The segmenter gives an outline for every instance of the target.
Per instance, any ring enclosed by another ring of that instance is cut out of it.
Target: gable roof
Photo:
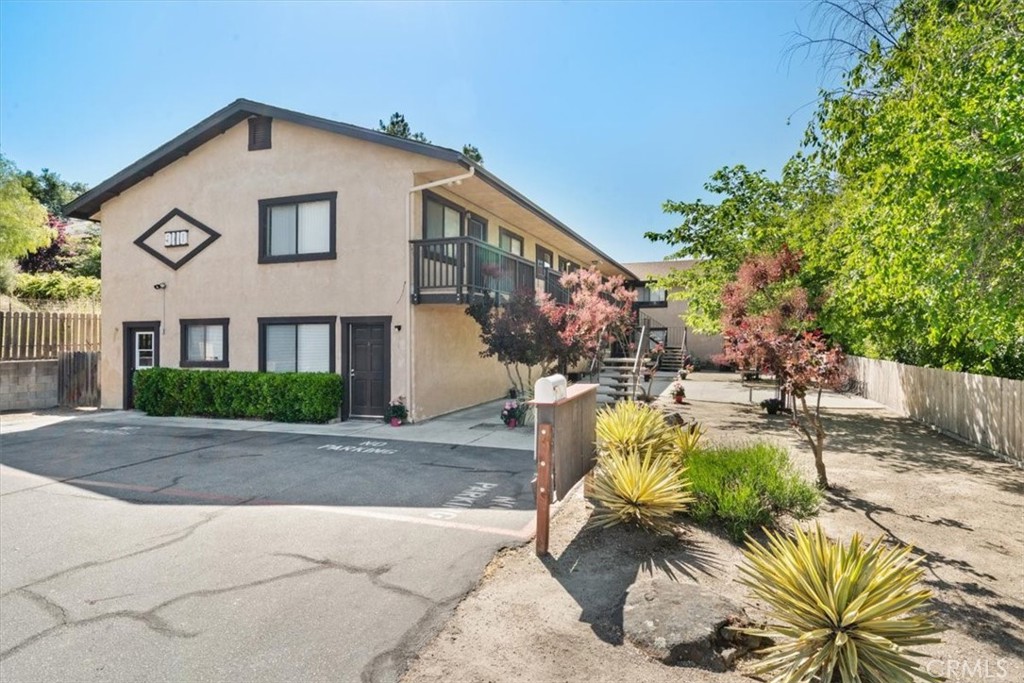
[[[335,121],[240,98],[208,117],[150,153],[78,197],[65,206],[65,213],[68,217],[89,219],[99,211],[103,203],[113,198],[241,122],[253,116],[266,116],[394,148],[475,169],[475,176],[598,255],[607,262],[629,274],[627,269],[560,221],[506,183],[458,151],[435,145],[397,137],[378,131]]]

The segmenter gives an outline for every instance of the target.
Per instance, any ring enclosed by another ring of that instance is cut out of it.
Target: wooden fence
[[[0,361],[54,359],[64,352],[98,352],[100,348],[100,315],[95,313],[61,313],[32,311],[34,312],[0,312]]]
[[[894,362],[850,356],[848,362],[856,381],[856,392],[866,398],[882,403],[895,411],[1006,457],[1020,465],[1024,465],[1024,381],[906,365]]]
[[[58,400],[60,406],[65,407],[100,406],[99,367],[100,353],[96,351],[72,351],[60,353],[57,361],[58,365]]]
[[[537,462],[536,497],[537,509],[536,552],[539,556],[547,555],[551,503],[563,499],[577,482],[593,468],[595,457],[597,384],[576,384],[569,387],[565,398],[552,403],[532,402],[536,410],[535,454]]]

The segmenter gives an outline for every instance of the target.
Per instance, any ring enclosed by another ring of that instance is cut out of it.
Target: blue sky
[[[456,148],[469,141],[481,148],[488,168],[621,261],[659,260],[669,249],[643,239],[644,230],[669,228],[677,222],[660,210],[663,200],[704,197],[702,184],[717,167],[739,163],[776,173],[798,146],[822,78],[817,60],[785,57],[793,30],[810,22],[811,9],[806,2],[569,3],[105,3],[0,2],[0,149],[23,170],[50,168],[66,178],[96,184],[239,96],[368,127],[397,110],[435,143]]]

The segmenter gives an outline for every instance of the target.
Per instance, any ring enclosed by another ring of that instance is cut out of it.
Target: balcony
[[[560,280],[564,273],[550,269],[545,269],[542,280],[543,282],[543,291],[549,294],[556,303],[563,304],[568,304],[571,299],[571,293],[560,284]]]
[[[411,295],[413,303],[450,303],[463,304],[486,295],[502,300],[514,291],[525,290],[532,292],[536,291],[534,263],[476,239],[467,237],[412,241],[413,283]]]
[[[664,289],[652,288],[649,283],[642,281],[628,281],[627,287],[637,292],[637,298],[634,304],[634,308],[662,308],[667,307],[667,291]]]

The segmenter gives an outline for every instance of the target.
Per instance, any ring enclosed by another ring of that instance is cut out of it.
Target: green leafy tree
[[[701,333],[715,334],[721,331],[721,291],[734,277],[747,255],[775,251],[787,242],[802,248],[808,240],[799,238],[798,231],[813,236],[814,230],[800,230],[801,226],[810,225],[830,193],[828,176],[798,153],[786,166],[780,180],[772,180],[764,170],[752,171],[742,165],[720,168],[703,187],[706,191],[721,198],[716,204],[699,199],[692,201],[666,201],[663,206],[664,212],[681,216],[681,224],[667,231],[645,233],[648,239],[663,242],[675,248],[672,258],[695,257],[698,261],[691,270],[674,270],[658,281],[657,286],[672,290],[671,298],[689,300],[686,323]]]
[[[395,112],[386,124],[383,120],[379,120],[378,131],[392,136],[430,144],[432,142],[421,132],[413,133],[410,125],[401,113]],[[462,148],[463,155],[479,164],[483,165],[483,157],[479,149],[474,145],[466,143]]]
[[[1024,4],[1008,2],[943,2],[904,0],[865,36],[857,59],[839,90],[825,93],[807,139],[818,160],[840,179],[841,189],[832,208],[822,252],[832,263],[817,265],[831,271],[832,297],[823,313],[824,323],[854,351],[918,364],[1024,377],[1024,98],[1020,94],[1024,76]]]
[[[64,206],[89,188],[85,183],[65,181],[59,174],[45,168],[37,175],[30,171],[21,172],[20,177],[21,183],[30,194],[45,207],[50,214],[65,219]]]
[[[395,112],[386,124],[383,120],[379,121],[378,131],[392,136],[430,144],[430,140],[421,132],[412,133],[410,126],[402,114]]]
[[[18,258],[48,244],[53,239],[53,232],[47,222],[47,211],[23,186],[16,168],[7,158],[0,155],[0,259],[7,260]]]
[[[463,146],[462,151],[463,155],[475,162],[482,165],[484,160],[482,155],[477,147],[474,145],[468,143]]]
[[[822,93],[820,105],[806,135],[805,148],[788,163],[778,181],[740,166],[719,170],[705,188],[722,199],[717,203],[667,201],[665,209],[684,218],[679,228],[646,236],[675,247],[677,256],[689,255],[703,260],[692,272],[667,276],[661,286],[676,287],[692,302],[688,323],[702,331],[715,331],[719,305],[715,296],[736,272],[745,255],[774,251],[784,242],[806,254],[800,282],[812,296],[829,295],[819,314],[822,330],[852,352],[915,364],[1024,378],[1024,103],[1019,86],[1024,80],[1024,6],[1017,2],[904,0],[894,3],[829,0],[821,3],[837,19],[826,27],[828,38],[810,41],[828,46],[827,60],[848,59],[840,87]]]

